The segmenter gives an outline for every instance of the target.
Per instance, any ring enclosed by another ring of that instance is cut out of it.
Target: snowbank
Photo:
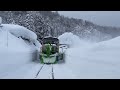
[[[22,26],[11,24],[2,24],[3,27],[1,28],[2,30],[7,32],[8,30],[8,34],[9,33],[13,35],[18,38],[19,36],[20,40],[22,38],[28,39],[30,42],[31,43],[35,44],[37,48],[40,48],[41,44],[39,43],[37,39],[37,35],[33,32]]]
[[[115,38],[114,38],[110,40],[101,42],[100,44],[109,46],[116,47],[120,47],[120,36]],[[98,42],[98,44],[99,44],[99,43]]]
[[[87,48],[90,50],[97,52],[102,51],[106,51],[107,52],[108,50],[108,54],[110,50],[110,52],[117,51],[120,49],[120,42],[119,44],[120,40],[120,37],[117,37],[106,41],[98,42],[100,43],[95,43],[91,45],[90,44]]]
[[[33,42],[37,40],[37,35],[33,32],[29,30],[24,27],[18,25],[10,24],[2,24],[3,28],[1,29],[6,30],[7,30],[12,34],[17,37],[22,37],[26,39],[28,39]]]
[[[67,50],[66,55],[66,66],[64,67],[67,67],[76,75],[78,76],[73,78],[93,78],[91,79],[96,78],[120,78],[120,70],[119,72],[120,64],[120,37],[118,37],[107,41],[100,42],[95,44],[90,44],[84,48],[71,48]]]
[[[33,60],[37,60],[38,58],[38,52],[40,49],[39,47],[41,46],[39,42],[37,40],[37,35],[31,31],[23,27],[18,25],[5,24],[4,23],[2,28],[0,28],[0,78],[7,76],[9,77],[9,75],[12,71],[13,72],[17,71],[24,66],[26,66],[28,64],[33,62]],[[32,42],[28,42],[22,39],[23,38],[17,38],[22,36],[24,38],[28,39]],[[17,73],[14,73],[14,76],[17,76]],[[21,73],[21,75],[23,74],[24,76],[24,73]]]
[[[2,48],[4,52],[6,52],[11,51],[9,52],[14,51],[12,52],[19,51],[24,51],[24,52],[30,49],[29,45],[26,43],[25,42],[23,39],[15,37],[15,36],[10,33],[6,31],[2,31],[4,30],[0,31],[0,51]]]

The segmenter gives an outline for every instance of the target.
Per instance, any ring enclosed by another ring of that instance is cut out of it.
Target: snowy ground
[[[32,42],[30,43],[27,42],[22,39],[17,37],[17,36],[19,32],[20,29],[21,31],[21,37],[22,35],[25,36],[26,34],[24,32],[28,33],[27,37],[26,35],[26,38],[31,39],[33,37],[32,41],[36,41],[35,35],[32,31],[32,33],[27,30],[25,30],[27,29],[20,26],[16,26],[15,24],[16,27],[13,26],[15,25],[3,25],[2,29],[1,27],[0,30],[0,78],[24,78],[27,73],[27,71],[28,73],[30,68],[31,70],[33,66],[36,67],[36,63],[30,63],[34,61],[32,60],[36,60],[38,59],[37,54],[38,56],[37,52],[39,51],[37,46],[33,45]],[[14,35],[8,30],[13,30],[15,31]],[[11,27],[12,29],[9,28]],[[30,33],[30,37],[29,35]]]
[[[34,46],[33,44],[27,43],[23,40],[22,39],[17,37],[9,32],[5,29],[4,30],[0,30],[0,78],[3,79],[51,79],[53,78],[52,76],[54,73],[54,77],[56,79],[90,79],[103,78],[101,79],[112,78],[120,78],[120,69],[119,71],[120,65],[120,37],[115,38],[111,40],[105,41],[98,43],[94,43],[86,42],[81,40],[76,36],[70,33],[66,33],[60,36],[59,38],[61,43],[68,44],[69,44],[70,48],[66,50],[65,55],[66,53],[65,62],[64,64],[46,65],[44,65],[34,61],[38,59],[38,47]],[[36,37],[33,38],[28,36],[26,37],[29,38],[33,41],[35,41]],[[52,72],[52,66],[53,67],[53,74]],[[7,37],[7,32],[8,34],[8,40]],[[35,36],[34,34],[31,35]],[[26,34],[22,35],[25,36],[25,35]]]
[[[95,43],[91,44],[91,43],[83,45],[78,45],[67,50],[66,55],[66,61],[65,65],[56,65],[54,66],[55,74],[55,78],[61,79],[60,78],[64,79],[65,78],[69,78],[80,79],[80,78],[84,79],[88,78],[87,79],[91,78],[94,79],[98,78],[102,79],[111,78],[120,78],[120,69],[119,71],[120,65],[120,42],[120,37],[118,37],[116,38],[108,41],[104,41],[99,43]]]

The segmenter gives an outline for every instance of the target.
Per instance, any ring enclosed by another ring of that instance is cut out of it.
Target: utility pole
[[[2,18],[0,17],[0,28],[4,27],[1,25],[2,23]],[[8,29],[7,31],[7,48],[8,46]]]
[[[1,25],[2,23],[2,18],[0,17],[0,28],[4,27]],[[7,48],[8,46],[8,29],[7,31]]]
[[[8,29],[7,31],[7,48],[8,46]]]

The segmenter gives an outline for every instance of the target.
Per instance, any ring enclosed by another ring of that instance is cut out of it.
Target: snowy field
[[[64,64],[46,65],[41,64],[38,62],[34,62],[39,58],[38,54],[40,45],[37,40],[37,36],[32,32],[23,27],[19,26],[10,25],[4,24],[2,29],[1,27],[0,32],[0,79],[52,79],[52,69],[53,67],[54,77],[56,79],[108,79],[119,79],[120,77],[120,69],[119,71],[120,65],[120,37],[115,38],[110,40],[97,43],[86,42],[82,40],[81,40],[76,36],[71,33],[66,33],[62,35],[59,37],[60,41],[60,43],[65,44],[69,44],[70,48],[65,51],[65,62]],[[26,42],[21,38],[17,38],[21,36],[30,40],[32,42],[30,43]],[[40,68],[42,70],[39,72]],[[33,44],[34,42],[36,46]]]

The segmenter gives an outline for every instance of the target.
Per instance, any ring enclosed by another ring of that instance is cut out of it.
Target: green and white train
[[[59,39],[52,37],[46,37],[48,38],[44,38],[42,41],[42,46],[40,50],[40,62],[44,64],[49,64],[64,63],[65,61],[65,53],[62,49],[65,47],[67,47],[67,45],[63,44],[59,44]]]

